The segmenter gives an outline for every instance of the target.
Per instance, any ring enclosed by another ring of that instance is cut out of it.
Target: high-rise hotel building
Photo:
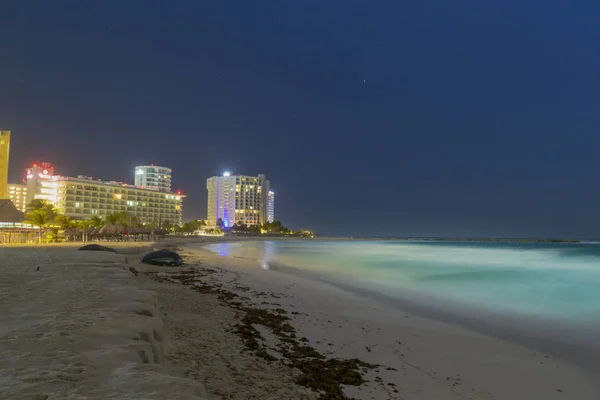
[[[60,213],[77,220],[87,219],[93,216],[104,217],[114,213],[125,212],[131,217],[135,217],[141,223],[150,223],[157,226],[167,220],[172,223],[182,224],[182,201],[185,196],[181,194],[148,189],[120,182],[99,180],[84,176],[72,177],[67,177],[54,174],[54,168],[49,164],[43,163],[27,169],[27,205],[34,199],[43,199],[54,205]]]
[[[270,195],[270,183],[263,174],[255,177],[240,175],[231,175],[225,172],[222,176],[215,176],[207,179],[208,201],[207,219],[209,225],[215,226],[218,219],[222,219],[224,227],[229,227],[235,224],[245,224],[249,226],[263,224],[274,218],[274,195]]]
[[[172,170],[166,167],[151,165],[147,166],[137,166],[135,169],[135,175],[134,180],[135,186],[142,187],[148,189],[169,192],[171,191],[171,176]]]
[[[27,186],[24,184],[18,184],[8,183],[8,199],[10,199],[14,205],[19,211],[26,212],[27,200]]]
[[[0,130],[0,199],[8,199],[8,174],[9,164],[10,142],[10,131]]]
[[[274,196],[274,192],[270,191],[268,193],[268,201],[267,210],[268,214],[267,219],[269,223],[270,223],[274,222],[275,217],[274,200],[275,200]]]

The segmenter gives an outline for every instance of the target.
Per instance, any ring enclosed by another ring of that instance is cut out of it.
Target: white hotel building
[[[137,166],[135,169],[134,185],[140,187],[147,189],[165,192],[171,192],[171,178],[172,170],[166,167],[151,165],[147,165],[143,166]]]
[[[274,207],[274,203],[275,199],[273,191],[269,191],[268,194],[268,202],[267,209],[268,215],[267,219],[269,223],[275,222],[274,221],[275,211]]]
[[[272,222],[274,218],[274,194],[270,190],[270,183],[263,174],[255,177],[242,175],[231,175],[225,172],[222,176],[215,176],[207,179],[208,201],[207,213],[208,225],[215,226],[218,219],[222,220],[225,227],[229,227],[235,224],[244,224],[250,226]]]
[[[182,224],[182,205],[185,195],[140,187],[135,185],[112,181],[106,181],[83,176],[69,177],[54,174],[54,168],[47,162],[27,169],[27,184],[24,190],[26,197],[25,204],[29,204],[33,199],[42,199],[55,206],[60,213],[75,220],[88,219],[93,216],[105,217],[114,213],[125,212],[129,217],[134,217],[141,223],[150,223],[156,226],[167,220],[172,223]]]

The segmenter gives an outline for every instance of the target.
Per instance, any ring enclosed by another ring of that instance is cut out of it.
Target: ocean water
[[[265,270],[274,269],[303,275],[342,286],[348,289],[381,296],[391,300],[416,301],[437,309],[470,310],[483,315],[497,315],[581,326],[597,326],[600,322],[600,244],[481,243],[477,242],[388,241],[341,241],[319,240],[295,241],[245,241],[208,245],[208,249],[223,256],[237,257],[253,260]]]

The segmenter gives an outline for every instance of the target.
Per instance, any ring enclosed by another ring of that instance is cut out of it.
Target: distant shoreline
[[[405,241],[451,242],[470,242],[493,243],[558,243],[573,244],[591,242],[595,240],[565,239],[544,239],[522,238],[472,238],[450,237],[441,237],[437,238],[431,237],[383,237],[367,236],[363,237],[357,236],[321,236],[312,238],[302,237],[296,237],[280,235],[224,235],[226,236],[203,237],[202,241],[213,242],[233,241],[244,240],[316,240],[332,240],[336,241],[349,240],[359,240],[370,241],[381,240],[386,241],[390,240]],[[194,239],[199,237],[194,236],[192,237],[176,237],[179,239]]]
[[[451,237],[445,238],[430,238],[408,237],[319,237],[318,239],[349,240],[389,240],[412,241],[452,242],[492,242],[515,243],[581,243],[586,241],[575,239],[534,239],[486,238],[455,238]]]

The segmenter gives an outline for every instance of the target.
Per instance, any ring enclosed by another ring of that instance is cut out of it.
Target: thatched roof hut
[[[81,230],[75,227],[72,227],[65,229],[63,234],[65,235],[63,236],[72,236],[77,235],[81,233]]]
[[[129,236],[130,235],[148,235],[152,234],[152,229],[145,228],[143,227],[132,227],[128,229]]]
[[[114,235],[123,234],[125,230],[124,226],[120,224],[114,224],[109,222],[104,225],[97,233],[98,236],[109,236]]]
[[[0,243],[25,243],[32,240],[31,234],[32,236],[36,230],[36,229],[30,225],[24,223],[25,216],[23,212],[17,209],[10,199],[0,199]]]
[[[10,223],[14,224],[17,223],[21,223],[24,221],[25,217],[24,213],[18,210],[14,205],[11,200],[7,199],[2,199],[0,202],[0,222],[6,223]]]

